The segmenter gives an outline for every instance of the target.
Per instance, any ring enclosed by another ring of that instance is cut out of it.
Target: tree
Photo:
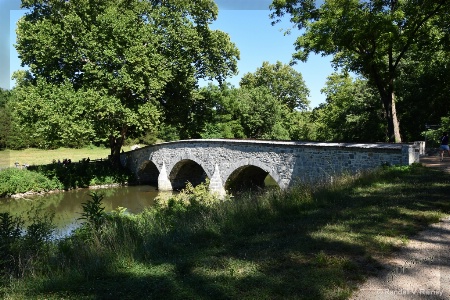
[[[29,138],[38,142],[38,147],[43,148],[72,147],[80,147],[90,144],[100,144],[110,138],[110,134],[114,129],[124,125],[136,132],[143,132],[158,125],[159,113],[151,102],[144,103],[135,110],[122,106],[119,99],[104,94],[100,91],[96,91],[92,89],[80,89],[76,92],[70,82],[62,84],[51,84],[39,78],[35,85],[18,86],[15,90],[17,100],[12,102],[15,119],[21,126],[21,130],[31,130]]]
[[[14,105],[16,97],[16,90],[6,90],[0,89],[0,149],[4,148],[13,149],[20,149],[32,146],[35,141],[31,137],[32,129],[28,127],[21,129],[19,126],[17,118],[15,116],[15,110]]]
[[[236,113],[244,130],[244,134],[249,138],[262,139],[289,140],[289,132],[285,123],[288,119],[287,117],[290,111],[276,98],[272,94],[268,88],[261,86],[262,87],[248,88],[242,88],[237,91],[239,91],[237,99],[239,100]]]
[[[406,56],[418,44],[430,44],[438,40],[443,43],[449,38],[448,30],[450,2],[446,0],[434,1],[398,0],[373,0],[369,1],[355,0],[325,0],[319,5],[314,0],[273,0],[271,7],[273,9],[272,18],[276,19],[287,13],[291,16],[291,21],[304,31],[295,43],[297,52],[293,55],[296,60],[306,61],[310,52],[334,55],[333,62],[336,67],[343,67],[367,78],[377,89],[384,108],[388,131],[388,137],[390,141],[401,142],[400,128],[396,107],[396,81],[399,67]]]
[[[328,141],[341,142],[374,142],[382,140],[385,133],[385,128],[382,121],[382,108],[376,97],[376,91],[368,85],[367,80],[357,79],[353,79],[349,74],[345,73],[335,73],[329,76],[325,87],[321,90],[326,96],[326,103],[322,104],[312,112],[311,121],[316,125],[316,139]]]
[[[400,70],[400,75],[397,81],[397,85],[400,97],[398,107],[401,112],[402,126],[402,134],[408,141],[416,141],[423,138],[422,132],[426,130],[426,125],[439,125],[441,122],[441,118],[450,115],[450,109],[448,101],[448,96],[450,93],[450,73],[448,69],[450,65],[450,58],[447,52],[423,47],[414,52],[405,62]]]
[[[209,103],[209,109],[205,109],[201,119],[206,121],[201,128],[200,126],[200,136],[203,138],[246,138],[240,117],[238,108],[241,101],[239,94],[239,89],[229,84],[225,84],[218,86],[209,83],[208,86],[202,88],[199,92],[200,96],[203,100],[203,103]]]
[[[157,0],[22,0],[22,7],[31,10],[18,23],[16,47],[23,64],[30,66],[31,82],[34,86],[41,80],[54,85],[72,85],[75,92],[82,91],[88,93],[97,92],[102,99],[109,99],[111,105],[117,106],[114,113],[120,111],[129,117],[115,123],[116,127],[109,127],[110,132],[112,153],[117,156],[128,132],[140,126],[134,116],[154,113],[154,108],[164,109],[171,100],[164,96],[184,85],[187,94],[200,78],[215,79],[221,82],[228,76],[236,72],[236,60],[240,54],[224,32],[210,30],[209,25],[217,16],[217,7],[212,0],[195,1]]]
[[[8,142],[8,138],[10,134],[11,128],[11,118],[10,111],[8,108],[8,104],[10,100],[11,96],[11,92],[8,90],[4,90],[0,87],[0,120],[2,120],[0,123],[0,149],[8,147],[7,146]]]
[[[274,97],[268,88],[263,86],[251,88],[237,88],[226,85],[219,87],[210,85],[200,90],[200,94],[204,102],[209,103],[212,109],[204,110],[202,115],[206,116],[205,120],[209,120],[202,125],[201,137],[206,138],[244,138],[285,140],[290,139],[289,131],[290,117],[290,111],[287,106]]]
[[[240,82],[240,87],[245,88],[267,87],[272,95],[291,110],[297,109],[304,110],[308,108],[309,102],[307,98],[309,94],[309,91],[304,82],[302,75],[291,67],[291,66],[283,64],[277,60],[276,64],[271,64],[268,62],[263,62],[262,67],[258,68],[255,73],[248,73],[243,76]]]

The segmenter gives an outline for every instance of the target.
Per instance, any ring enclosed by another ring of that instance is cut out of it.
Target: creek
[[[12,198],[6,198],[0,199],[0,213],[8,212],[12,215],[21,217],[26,220],[30,211],[36,211],[37,208],[43,212],[54,213],[54,223],[56,227],[55,237],[59,237],[67,235],[81,224],[82,203],[90,199],[89,194],[93,192],[100,193],[104,195],[102,202],[106,212],[110,212],[120,207],[127,208],[126,212],[133,214],[141,212],[146,208],[154,204],[154,200],[158,194],[158,190],[154,186],[142,185],[140,186],[130,186],[95,189],[79,189],[62,192],[58,192],[41,195],[28,196],[23,198],[16,199]]]

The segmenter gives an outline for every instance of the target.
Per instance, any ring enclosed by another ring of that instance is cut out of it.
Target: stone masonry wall
[[[250,140],[186,140],[149,146],[121,154],[121,162],[136,173],[150,160],[161,171],[164,162],[168,176],[175,165],[187,160],[194,161],[201,166],[209,178],[215,177],[225,183],[228,177],[238,168],[247,165],[257,166],[270,174],[277,182],[281,188],[287,188],[296,181],[313,182],[330,179],[344,172],[355,173],[363,170],[372,169],[384,164],[393,165],[407,165],[419,161],[419,146],[412,144],[354,144],[332,143],[291,142]]]

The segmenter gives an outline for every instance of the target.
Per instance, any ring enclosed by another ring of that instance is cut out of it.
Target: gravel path
[[[421,232],[415,237],[411,238],[407,246],[404,248],[392,258],[383,263],[384,267],[384,271],[375,278],[369,278],[350,299],[372,300],[371,299],[387,300],[394,299],[450,299],[450,216],[440,222],[432,225],[426,230]],[[443,162],[439,161],[438,157],[424,157],[420,162],[427,166],[437,168],[447,172],[450,172],[450,158],[445,158]]]
[[[431,225],[427,230],[423,231],[409,242],[407,246],[398,253],[394,258],[390,259],[384,263],[385,269],[377,278],[371,278],[361,286],[358,292],[353,295],[352,299],[362,299],[366,300],[375,299],[450,299],[450,217],[447,217],[439,223]]]

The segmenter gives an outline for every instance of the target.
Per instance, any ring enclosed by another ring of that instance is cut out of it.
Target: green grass
[[[69,148],[61,148],[53,150],[48,150],[31,148],[22,150],[4,150],[0,151],[0,168],[10,167],[14,167],[15,162],[17,162],[21,165],[25,164],[32,165],[43,165],[52,163],[52,161],[60,159],[61,161],[66,158],[70,159],[74,162],[77,162],[84,158],[88,157],[92,160],[99,159],[106,159],[110,153],[110,149],[101,147],[97,147],[88,147],[79,149]],[[124,151],[129,151],[131,147],[127,146],[123,146]]]
[[[331,186],[312,189],[299,186],[287,192],[273,191],[260,196],[249,195],[212,205],[183,205],[177,202],[133,216],[118,215],[109,218],[107,225],[97,233],[84,229],[70,238],[55,245],[46,263],[38,266],[30,273],[16,279],[6,280],[0,290],[0,297],[7,299],[268,299],[348,299],[357,287],[367,277],[378,273],[381,267],[381,261],[407,243],[410,237],[450,212],[448,197],[450,175],[416,165],[409,167],[386,168],[357,178],[345,177]]]

